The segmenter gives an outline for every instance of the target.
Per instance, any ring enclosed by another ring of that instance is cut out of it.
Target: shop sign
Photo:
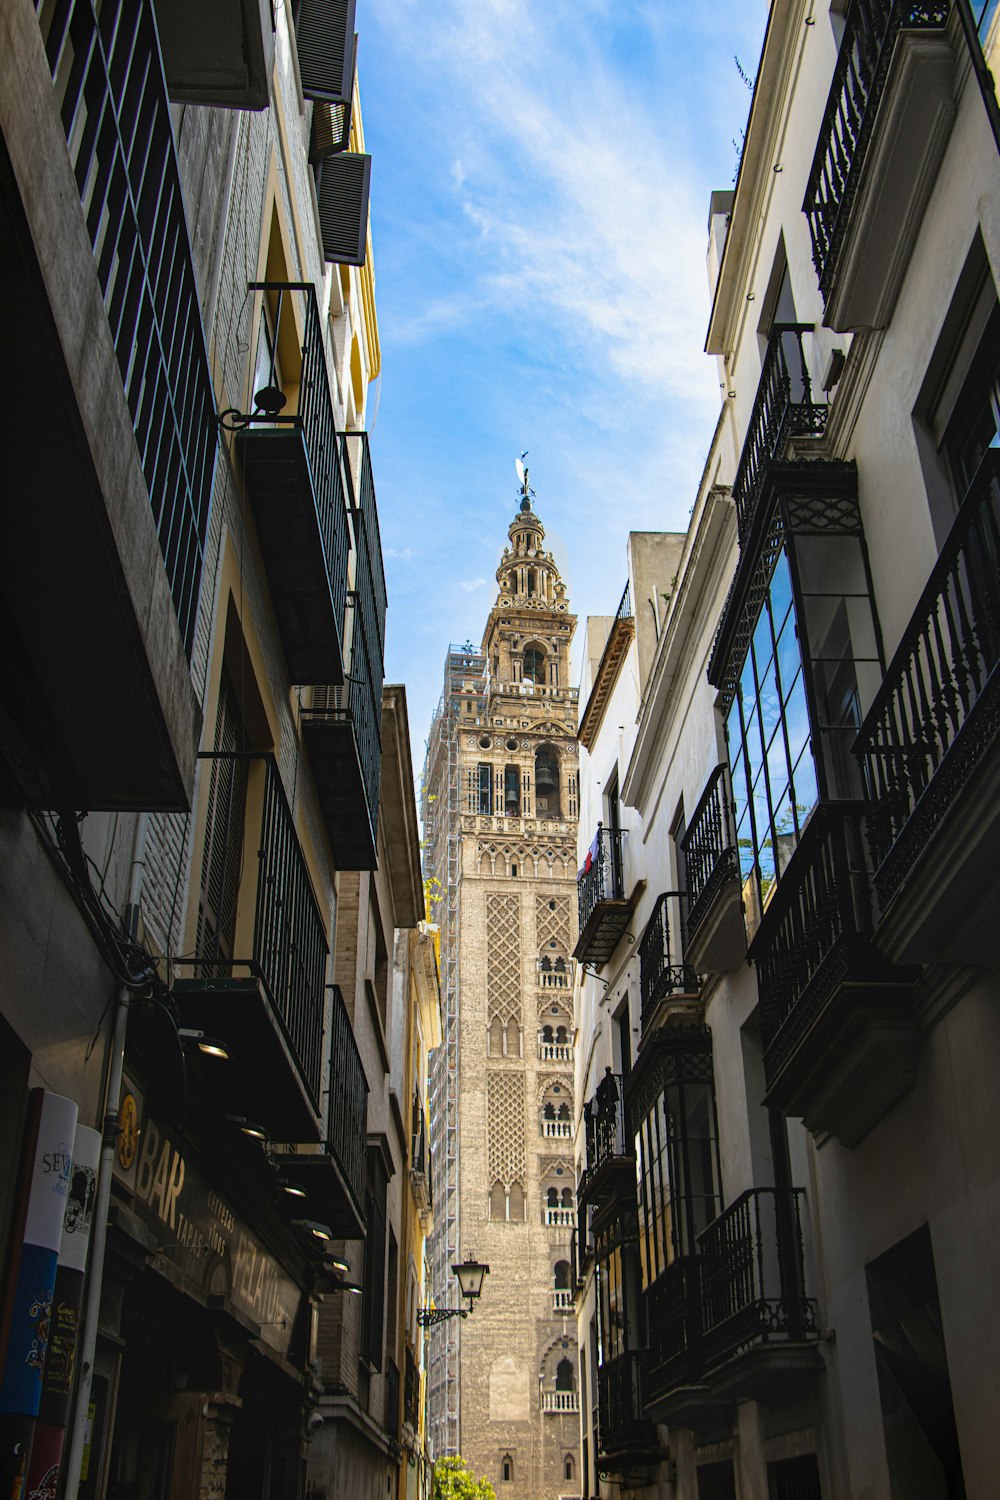
[[[271,1256],[221,1195],[148,1114],[142,1124],[134,1173],[135,1207],[155,1232],[162,1252],[207,1295],[227,1295],[240,1310],[261,1326],[261,1340],[286,1357],[303,1291],[275,1258]]]

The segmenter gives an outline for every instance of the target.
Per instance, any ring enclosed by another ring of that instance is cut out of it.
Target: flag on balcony
[[[599,828],[588,850],[583,867],[578,873],[578,878],[587,874],[590,870],[599,853],[600,830]]]

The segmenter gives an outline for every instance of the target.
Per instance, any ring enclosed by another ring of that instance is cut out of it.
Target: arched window
[[[523,1188],[519,1182],[515,1182],[510,1186],[509,1197],[509,1219],[514,1222],[523,1222],[525,1217],[525,1197]]]
[[[502,1182],[496,1181],[490,1189],[490,1220],[504,1221],[506,1217],[506,1192]]]
[[[570,1287],[570,1263],[564,1259],[556,1262],[554,1269],[554,1286],[556,1290],[568,1290]]]
[[[564,1479],[571,1481],[574,1477],[574,1460],[572,1454],[567,1453],[564,1458]]]
[[[568,1040],[566,1027],[561,1025],[556,1028],[555,1041],[557,1045],[566,1045]]]
[[[543,1118],[548,1121],[554,1121],[556,1117],[555,1107],[551,1101],[544,1103],[543,1112]]]
[[[535,595],[537,586],[537,579],[535,569],[527,569],[527,594],[531,596]]]
[[[504,772],[504,811],[506,816],[518,816],[520,811],[520,778],[518,766],[507,765]]]
[[[573,1191],[571,1187],[567,1186],[562,1189],[561,1202],[561,1206],[565,1208],[573,1208]]]
[[[545,682],[545,653],[540,647],[531,645],[525,648],[523,654],[522,678],[530,680],[537,685]]]
[[[554,1186],[550,1186],[547,1190],[547,1207],[554,1208],[559,1206],[558,1189]]]
[[[488,1048],[490,1056],[498,1056],[503,1054],[504,1027],[500,1019],[496,1017],[490,1022],[488,1036]]]
[[[519,1057],[521,1052],[520,1043],[520,1028],[516,1020],[512,1019],[508,1021],[506,1032],[506,1052],[508,1056]]]
[[[560,1121],[570,1121],[570,1109],[568,1104],[564,1102],[559,1105],[556,1118]]]
[[[542,745],[535,754],[535,803],[537,815],[544,817],[560,817],[560,776],[558,755],[550,745]]]
[[[542,1040],[544,1045],[551,1045],[553,1042],[553,1029],[549,1024],[542,1027]]]
[[[506,1453],[501,1460],[501,1478],[502,1482],[512,1482],[514,1471],[513,1459],[509,1453]]]
[[[575,1387],[575,1374],[572,1362],[568,1358],[564,1358],[559,1361],[556,1371],[556,1391],[573,1391]]]

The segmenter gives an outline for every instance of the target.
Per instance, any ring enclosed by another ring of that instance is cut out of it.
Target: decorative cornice
[[[588,750],[592,749],[623,664],[635,635],[635,622],[633,617],[614,619],[602,654],[593,686],[584,711],[577,734],[579,740]]]

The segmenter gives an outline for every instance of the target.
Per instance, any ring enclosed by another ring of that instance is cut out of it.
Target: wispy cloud
[[[459,585],[462,590],[468,593],[475,592],[484,586],[487,582],[486,578],[481,577],[470,580],[461,580]]]

